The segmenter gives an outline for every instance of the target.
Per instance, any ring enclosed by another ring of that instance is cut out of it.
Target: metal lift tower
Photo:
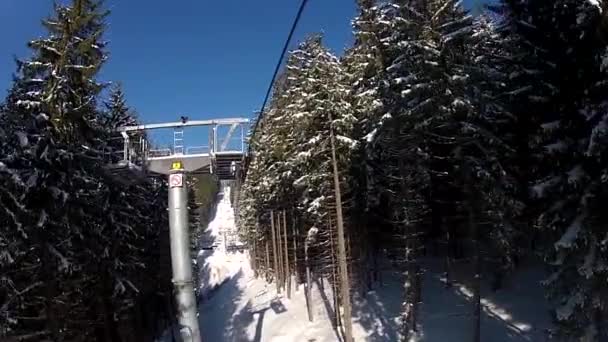
[[[201,342],[201,337],[197,314],[197,304],[194,292],[192,277],[192,265],[190,257],[190,248],[187,201],[188,197],[186,182],[187,173],[196,172],[209,172],[217,175],[219,179],[234,179],[236,169],[240,164],[246,152],[245,143],[245,126],[249,124],[249,120],[245,118],[198,120],[190,121],[182,116],[182,121],[174,122],[123,127],[119,129],[124,142],[123,160],[118,163],[117,167],[151,172],[168,176],[169,188],[169,213],[171,260],[178,320],[182,342]],[[140,165],[132,159],[134,147],[130,140],[133,133],[159,129],[173,129],[173,147],[164,149],[149,149],[145,140],[138,145],[143,159]],[[209,146],[185,146],[184,141],[184,127],[209,127]],[[228,127],[228,131],[218,145],[218,131],[221,126]],[[240,135],[238,145],[229,144],[238,128]]]

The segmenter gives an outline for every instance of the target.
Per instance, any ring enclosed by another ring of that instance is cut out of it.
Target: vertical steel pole
[[[214,152],[219,152],[215,149],[217,149],[217,124],[213,126],[213,140]]]
[[[180,332],[183,342],[200,342],[201,338],[198,321],[196,299],[194,293],[192,278],[192,267],[190,255],[190,241],[188,225],[188,218],[186,176],[180,169],[169,175],[169,208],[170,240],[173,280],[177,310],[178,322],[180,325]],[[181,181],[178,180],[181,175]]]
[[[124,161],[128,161],[129,157],[129,137],[127,133],[126,132],[122,132],[121,134],[123,138],[123,159]]]
[[[241,132],[241,152],[244,152],[244,129],[243,124],[240,124]]]

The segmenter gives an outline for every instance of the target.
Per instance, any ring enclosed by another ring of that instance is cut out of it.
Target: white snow
[[[26,108],[27,109],[36,108],[40,106],[40,102],[38,101],[22,100],[18,100],[16,103],[17,106],[22,106]]]
[[[567,320],[572,314],[576,307],[580,306],[584,301],[584,295],[578,292],[572,296],[561,306],[556,310],[556,315],[559,320]]]
[[[232,236],[235,232],[234,211],[230,203],[230,188],[224,188],[220,195],[221,199],[217,205],[215,217],[209,224],[204,234],[203,240],[207,246],[201,246],[213,249],[200,249],[197,256],[197,264],[200,265],[199,274],[199,295],[204,298],[208,296],[210,292],[235,275],[240,270],[241,266],[246,260],[245,256],[241,253],[229,253],[227,249],[228,245],[227,237]]]
[[[582,165],[579,164],[574,167],[569,171],[567,172],[568,178],[568,183],[571,184],[578,184],[585,174],[584,169],[583,171]]]
[[[552,131],[560,127],[561,121],[559,120],[554,121],[548,122],[541,124],[541,128],[546,131]]]
[[[558,184],[561,180],[561,177],[557,176],[555,176],[547,180],[537,184],[533,186],[531,190],[533,195],[537,198],[543,198],[546,191],[551,188]]]
[[[371,143],[374,139],[377,133],[378,129],[376,128],[374,129],[364,137],[364,138],[367,143]]]
[[[583,222],[586,217],[585,213],[577,216],[570,225],[560,239],[560,240],[555,243],[555,249],[562,248],[567,248],[571,247],[575,240],[577,239],[579,231],[581,230]]]
[[[351,138],[341,135],[336,135],[336,139],[341,142],[348,146],[349,148],[353,149],[358,145],[357,141]]]
[[[490,279],[483,281],[481,291],[481,304],[482,308],[481,327],[482,341],[502,342],[529,341],[546,341],[545,329],[551,327],[550,305],[544,298],[544,291],[539,282],[544,274],[541,265],[534,262],[529,262],[505,277],[504,289],[493,292],[488,285]],[[430,258],[423,261],[424,272],[422,295],[418,341],[434,342],[453,341],[472,341],[473,316],[472,266],[459,262],[454,262],[452,269],[454,276],[452,288],[445,288],[444,261],[437,258]],[[394,276],[387,276],[379,289],[366,293],[364,298],[356,295],[353,308],[355,327],[360,326],[367,332],[362,341],[398,341],[399,322],[397,318],[403,301],[402,293],[403,283]]]
[[[551,144],[545,145],[545,149],[550,153],[562,152],[562,151],[566,150],[567,146],[565,142],[563,141],[558,141],[556,142]]]
[[[16,133],[17,137],[18,137],[19,143],[21,147],[26,147],[29,143],[27,136],[24,132],[20,132],[20,131]]]
[[[596,259],[596,249],[597,244],[593,240],[592,242],[588,252],[584,260],[584,264],[578,269],[579,273],[589,279],[594,275],[594,271],[593,267]]]
[[[306,241],[310,244],[314,243],[316,240],[316,239],[318,232],[318,228],[314,227],[311,227],[308,231]]]
[[[602,12],[602,7],[600,1],[601,0],[588,0],[589,3],[594,6],[598,9],[601,14]]]

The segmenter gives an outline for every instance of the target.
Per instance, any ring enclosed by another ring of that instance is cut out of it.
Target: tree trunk
[[[54,273],[54,269],[55,269],[53,261],[55,257],[49,251],[50,246],[48,246],[44,239],[40,243],[40,247],[42,251],[43,258],[41,259],[43,275],[43,278],[45,282],[45,289],[44,293],[45,297],[45,310],[47,330],[49,330],[54,341],[62,341],[63,339],[60,333],[60,326],[55,307],[55,298],[57,294],[57,277]]]
[[[343,320],[344,332],[344,342],[353,342],[352,331],[352,319],[350,301],[350,288],[346,256],[345,238],[343,221],[341,193],[340,189],[339,174],[335,149],[335,139],[333,130],[331,126],[331,114],[330,116],[330,135],[332,159],[334,185],[337,221],[338,247],[338,254],[340,269],[342,303],[344,307],[344,316]]]
[[[281,290],[285,290],[285,277],[283,249],[282,228],[282,224],[281,215],[278,211],[276,219],[277,242],[278,252],[278,258],[279,266],[278,264],[279,274],[278,278],[280,283]]]
[[[269,246],[269,242],[267,237],[265,240],[265,277],[267,282],[269,281],[270,277],[270,263]]]
[[[340,313],[340,304],[338,286],[337,288],[338,280],[338,276],[336,276],[336,272],[337,268],[335,262],[335,257],[333,233],[333,222],[330,215],[328,215],[328,222],[330,242],[330,246],[331,264],[332,274],[331,287],[333,294],[335,314],[335,323],[336,327],[341,326]]]
[[[118,332],[118,328],[116,323],[114,319],[115,309],[113,304],[112,299],[113,290],[111,280],[111,275],[105,272],[102,279],[103,287],[101,295],[102,309],[102,313],[104,321],[105,338],[106,342],[120,342],[121,340]]]
[[[278,256],[277,251],[275,227],[274,218],[274,211],[270,211],[271,221],[272,243],[273,253],[273,257],[274,277],[273,277],[276,284],[277,289],[277,293],[280,293],[280,282],[278,278],[279,277],[278,266]]]
[[[479,230],[476,219],[476,210],[477,208],[474,194],[471,188],[472,181],[470,171],[467,165],[463,165],[463,169],[464,175],[465,189],[467,200],[465,204],[468,212],[468,222],[474,241],[474,266],[475,270],[473,286],[474,322],[474,335],[473,342],[481,342],[480,331],[481,309],[480,297],[481,269],[480,246],[480,237]]]
[[[420,286],[419,267],[417,257],[419,247],[418,244],[417,228],[410,222],[408,222],[407,216],[411,214],[405,210],[405,203],[403,203],[404,209],[404,218],[405,222],[402,228],[403,233],[405,236],[405,256],[406,266],[404,290],[405,294],[405,303],[403,308],[404,334],[407,342],[417,331],[418,305],[420,301]],[[405,180],[406,171],[403,160],[399,158],[399,171],[401,175],[400,184],[401,196],[404,198],[408,196],[408,189]]]
[[[375,245],[373,252],[373,272],[372,270],[373,277],[373,281],[377,283],[380,286],[382,286],[382,279],[381,272],[379,268],[378,257],[379,251],[379,247]]]
[[[283,219],[283,234],[284,242],[283,240],[284,252],[284,266],[286,282],[286,286],[287,298],[290,299],[291,297],[291,275],[289,265],[289,254],[288,247],[287,228],[286,213],[284,209],[282,213]]]
[[[452,286],[452,274],[451,270],[452,266],[451,263],[451,259],[450,248],[446,248],[445,265],[445,287],[447,288],[451,288]],[[450,232],[448,227],[446,227],[446,246],[450,246],[451,242],[451,237]]]
[[[293,270],[295,274],[295,290],[298,291],[298,287],[301,282],[299,274],[297,260],[298,262],[297,235],[297,231],[296,222],[295,211],[292,210],[292,228],[293,250]]]
[[[307,308],[309,320],[312,323],[314,318],[313,315],[311,297],[311,290],[312,282],[311,275],[309,258],[308,253],[308,244],[306,241],[304,248],[305,256],[306,278],[305,295]]]
[[[253,270],[255,279],[256,278],[258,278],[258,274],[257,255],[257,239],[258,223],[257,221],[254,228],[254,232],[251,245],[252,245],[252,249],[250,249],[250,254],[251,266]]]

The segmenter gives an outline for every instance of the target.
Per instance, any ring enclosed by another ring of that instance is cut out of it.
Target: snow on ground
[[[218,203],[216,216],[205,231],[204,243],[216,245],[215,249],[199,251],[198,264],[202,265],[199,275],[201,298],[199,309],[203,341],[222,342],[332,342],[340,340],[330,318],[334,316],[332,293],[326,282],[325,291],[321,290],[322,284],[318,279],[313,286],[312,297],[314,321],[309,323],[303,288],[294,289],[291,300],[276,292],[276,285],[254,277],[247,251],[226,251],[223,230],[234,230],[234,213],[229,200],[230,189],[225,187]],[[545,329],[550,328],[548,309],[539,283],[543,274],[538,266],[530,265],[522,268],[508,278],[505,290],[493,292],[484,284],[482,291],[482,341],[502,342],[537,341],[546,341]],[[421,307],[421,342],[470,341],[473,324],[472,315],[470,277],[457,276],[451,289],[445,289],[441,277],[441,260],[429,259],[424,266],[427,271],[424,277],[423,300]],[[402,300],[402,283],[395,277],[387,274],[382,285],[363,295],[357,291],[354,295],[353,310],[353,330],[355,341],[390,342],[399,340],[398,316]],[[465,267],[456,264],[454,274],[471,274]]]
[[[230,202],[230,188],[225,186],[218,196],[218,201],[214,217],[205,230],[199,244],[201,248],[198,253],[197,260],[199,267],[199,296],[204,298],[208,296],[220,285],[229,279],[233,278],[240,270],[243,265],[248,264],[248,257],[243,253],[232,253],[227,250],[228,245],[225,239],[229,234],[235,233],[234,211]]]
[[[337,337],[332,327],[327,308],[331,306],[330,301],[321,291],[313,290],[314,314],[314,323],[309,323],[307,314],[303,288],[293,289],[292,300],[285,298],[284,293],[277,295],[275,285],[260,278],[256,279],[250,266],[247,251],[226,251],[222,230],[234,230],[234,213],[230,203],[230,189],[225,187],[217,208],[215,217],[206,230],[204,239],[207,243],[215,240],[216,249],[210,250],[200,250],[198,263],[202,265],[200,273],[200,291],[204,298],[199,305],[201,328],[204,341],[220,342],[225,341],[286,342],[290,341],[323,342],[337,341]]]
[[[481,340],[493,342],[522,342],[527,341],[540,342],[548,340],[547,329],[552,328],[549,312],[549,303],[544,299],[544,295],[540,282],[545,274],[539,265],[533,263],[523,266],[507,278],[504,289],[493,292],[485,281],[482,285],[482,297]],[[473,329],[471,275],[473,274],[469,267],[455,263],[453,270],[457,275],[450,290],[445,288],[442,273],[442,261],[435,259],[428,259],[423,264],[426,270],[423,281],[420,328],[421,332],[419,341],[433,342],[454,341],[471,341]],[[402,283],[394,276],[388,276],[381,287],[366,294],[366,298],[357,298],[353,304],[354,320],[369,332],[365,341],[381,342],[398,340],[398,315],[402,300]]]

